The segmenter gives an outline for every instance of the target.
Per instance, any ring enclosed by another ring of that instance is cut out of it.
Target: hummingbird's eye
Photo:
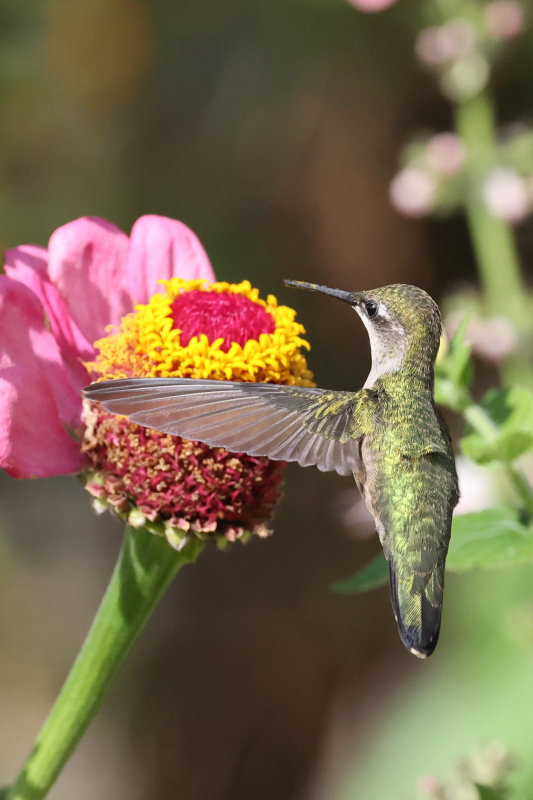
[[[367,301],[365,304],[365,309],[368,316],[370,318],[374,317],[376,315],[378,308],[378,304],[373,301]]]

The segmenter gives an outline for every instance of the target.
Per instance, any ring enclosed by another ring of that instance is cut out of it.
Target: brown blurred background
[[[447,128],[451,113],[413,57],[413,29],[419,3],[402,0],[385,14],[362,16],[342,0],[191,0],[187,1],[99,0],[4,0],[1,13],[0,80],[2,107],[0,206],[0,245],[45,244],[53,229],[83,214],[107,217],[128,232],[138,215],[155,212],[180,219],[196,230],[222,280],[251,279],[261,290],[297,307],[313,347],[310,360],[320,386],[358,388],[370,364],[366,334],[351,311],[324,298],[292,293],[280,286],[284,276],[353,289],[399,281],[418,283],[438,299],[476,276],[463,221],[415,222],[400,217],[390,206],[387,193],[401,147],[413,131]],[[329,800],[334,797],[380,800],[408,797],[417,775],[439,767],[469,744],[516,729],[517,719],[507,725],[509,678],[507,661],[474,703],[479,670],[474,651],[495,671],[501,649],[518,647],[520,670],[532,664],[533,643],[512,644],[507,607],[528,609],[528,573],[450,578],[441,644],[432,661],[420,665],[400,646],[386,590],[348,598],[332,594],[330,584],[353,573],[378,551],[378,540],[341,524],[343,493],[357,494],[350,480],[292,467],[286,473],[286,496],[276,515],[275,537],[221,554],[213,548],[179,576],[136,647],[104,707],[51,794],[52,800],[152,800]],[[82,641],[104,589],[120,545],[121,525],[91,511],[88,497],[74,478],[20,482],[0,477],[0,786],[14,778]],[[512,46],[498,73],[496,90],[503,120],[532,118],[532,36]],[[426,696],[413,719],[400,720],[407,697]],[[533,247],[532,227],[525,224],[518,235],[526,263]],[[364,775],[370,762],[390,780],[386,791]],[[501,702],[486,719],[481,714],[497,695]],[[501,598],[501,620],[490,598]],[[514,700],[519,715],[525,687]],[[503,643],[496,648],[494,625]]]

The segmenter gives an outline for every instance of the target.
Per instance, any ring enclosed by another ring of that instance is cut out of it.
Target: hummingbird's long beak
[[[297,288],[323,293],[337,298],[353,306],[359,302],[359,294],[355,292],[350,292],[321,285],[299,281],[285,279],[283,282],[286,286]]]

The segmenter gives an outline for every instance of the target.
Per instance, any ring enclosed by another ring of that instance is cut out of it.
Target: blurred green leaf
[[[469,426],[461,444],[464,454],[478,463],[487,463],[493,461],[511,462],[527,451],[533,449],[533,393],[521,386],[515,386],[508,390],[494,389],[488,392],[481,404],[482,408],[495,425],[494,435],[489,437]]]
[[[498,568],[512,566],[533,560],[533,532],[530,525],[525,524],[517,510],[502,508],[461,515],[454,518],[452,528],[452,534],[447,561],[448,568],[455,571],[462,571],[480,568]]]
[[[523,521],[517,510],[502,508],[461,515],[454,518],[452,526],[452,533],[447,560],[447,568],[453,571],[466,571],[474,569],[489,569],[509,567],[527,562],[533,561],[533,528]],[[333,584],[332,588],[336,593],[350,594],[368,591],[387,584],[389,579],[388,563],[383,554],[379,555],[351,577]]]
[[[388,563],[382,553],[381,553],[353,576],[333,584],[332,589],[338,593],[348,594],[368,591],[386,584],[389,579],[389,570]]]
[[[458,327],[450,343],[448,352],[445,361],[447,374],[450,380],[457,386],[468,387],[472,381],[473,373],[473,365],[471,359],[471,344],[466,341],[466,336],[468,327],[470,320],[470,315],[467,314]]]
[[[447,348],[440,352],[436,361],[435,378],[435,399],[438,404],[447,406],[457,411],[461,411],[469,400],[468,389],[473,377],[473,364],[471,358],[471,346],[466,340],[466,332],[471,317],[467,315],[461,322]]]
[[[491,788],[476,783],[475,786],[478,792],[479,800],[502,800],[502,795]]]

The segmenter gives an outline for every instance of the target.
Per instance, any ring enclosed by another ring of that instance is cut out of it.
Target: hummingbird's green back
[[[452,514],[458,495],[456,470],[449,436],[435,408],[431,391],[423,386],[416,387],[400,372],[378,379],[373,388],[377,396],[374,430],[363,439],[361,455],[365,473],[358,481],[366,503],[373,514],[390,570],[391,598],[401,637],[408,650],[421,657],[429,655],[436,645],[440,628],[445,562],[450,535]]]

